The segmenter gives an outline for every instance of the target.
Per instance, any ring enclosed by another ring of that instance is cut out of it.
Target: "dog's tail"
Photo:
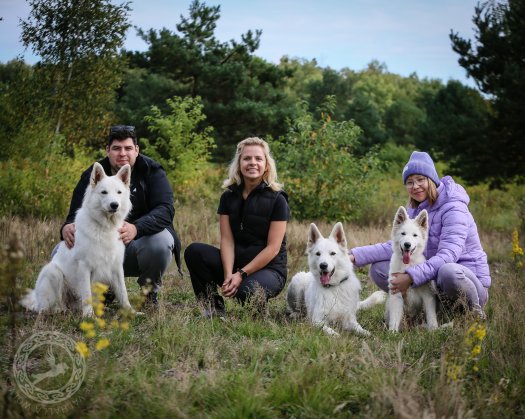
[[[35,311],[37,311],[37,302],[35,292],[34,290],[29,290],[29,288],[25,296],[23,296],[19,302],[22,306],[28,310]]]
[[[384,303],[386,299],[387,295],[387,293],[381,290],[382,291],[377,291],[372,294],[364,300],[359,302],[358,306],[358,310],[361,310],[370,308],[376,305]]]

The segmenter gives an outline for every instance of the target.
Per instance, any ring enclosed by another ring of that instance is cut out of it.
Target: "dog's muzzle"
[[[322,286],[326,287],[327,285],[329,288],[330,284],[330,282],[329,284],[331,278],[335,272],[335,266],[334,269],[330,272],[329,272],[323,269],[323,267],[321,264],[320,268],[324,270],[321,271],[320,280],[320,282]]]

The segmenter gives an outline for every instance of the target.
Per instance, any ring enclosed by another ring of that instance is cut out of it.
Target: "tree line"
[[[292,142],[289,132],[297,131],[306,139],[305,127],[297,127],[307,114],[316,115],[322,123],[350,123],[358,128],[348,139],[337,137],[334,147],[349,150],[357,159],[364,159],[388,145],[429,150],[439,160],[447,163],[450,172],[470,183],[488,182],[496,187],[508,182],[522,179],[525,173],[524,126],[525,48],[525,0],[481,2],[473,12],[474,40],[450,30],[451,47],[458,55],[459,62],[479,88],[473,89],[453,80],[420,79],[416,74],[405,77],[389,72],[385,64],[375,60],[359,72],[348,68],[337,70],[319,66],[315,60],[283,57],[277,65],[256,56],[263,32],[257,28],[226,42],[217,39],[215,29],[221,15],[220,7],[193,0],[174,28],[137,29],[147,46],[146,51],[130,51],[122,49],[129,23],[130,2],[115,4],[109,0],[30,0],[31,12],[21,23],[23,44],[41,58],[37,64],[29,65],[18,59],[0,64],[0,138],[4,146],[0,150],[0,161],[6,161],[18,155],[39,158],[51,145],[64,156],[72,157],[83,152],[94,155],[100,148],[108,126],[114,123],[134,124],[147,150],[171,163],[188,148],[200,149],[197,159],[225,162],[232,154],[233,146],[241,139],[254,135],[285,144]],[[194,143],[181,140],[182,136],[190,137],[194,132]],[[185,122],[185,128],[175,128]]]

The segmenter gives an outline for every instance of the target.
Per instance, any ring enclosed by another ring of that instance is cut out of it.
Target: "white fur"
[[[307,248],[309,272],[300,272],[294,275],[288,287],[287,294],[288,312],[293,316],[304,313],[315,326],[322,328],[326,334],[339,336],[338,332],[327,325],[337,323],[341,325],[344,330],[353,331],[361,335],[369,335],[370,333],[361,327],[357,320],[356,311],[384,302],[386,295],[383,291],[377,291],[365,300],[361,302],[359,295],[361,287],[348,256],[346,237],[341,223],[336,224],[328,238],[323,237],[313,222],[309,228]]]
[[[410,219],[405,208],[401,206],[396,213],[392,229],[392,242],[393,254],[391,258],[389,272],[389,286],[393,278],[392,274],[405,272],[407,268],[421,263],[426,260],[423,254],[428,236],[428,214],[425,209],[414,219]],[[427,327],[435,330],[438,326],[436,312],[436,298],[429,283],[420,286],[408,288],[405,299],[401,293],[393,294],[390,290],[386,305],[386,320],[389,330],[398,332],[403,315],[404,309],[408,309],[410,315],[414,315],[423,308],[425,312]],[[403,253],[410,254],[409,263],[403,263]]]
[[[95,163],[91,175],[90,184],[86,190],[82,205],[75,217],[75,245],[70,250],[63,241],[49,264],[43,267],[38,277],[35,288],[22,298],[21,304],[28,309],[37,312],[57,312],[72,308],[81,308],[83,316],[93,316],[93,309],[90,300],[92,295],[91,286],[93,282],[100,282],[109,285],[124,308],[131,309],[124,280],[123,263],[125,248],[118,232],[131,208],[130,195],[130,183],[131,169],[129,165],[122,167],[115,176],[106,176],[100,163]]]

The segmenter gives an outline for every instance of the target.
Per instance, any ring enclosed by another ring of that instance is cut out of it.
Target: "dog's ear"
[[[426,231],[428,230],[428,213],[426,210],[422,210],[422,212],[416,217],[415,221]]]
[[[347,242],[342,223],[341,222],[337,222],[334,226],[330,235],[340,246],[346,248],[347,246]]]
[[[409,218],[406,210],[405,207],[401,206],[398,209],[394,218],[393,226],[396,227],[396,226],[401,224]]]
[[[311,222],[308,234],[307,248],[309,248],[315,244],[322,236],[319,230],[315,224]]]
[[[121,167],[116,176],[122,180],[126,187],[129,187],[130,181],[131,172],[131,168],[129,164],[127,164],[122,167]]]
[[[90,180],[91,186],[94,186],[99,182],[106,177],[106,175],[102,166],[97,162],[95,162],[92,170]]]

